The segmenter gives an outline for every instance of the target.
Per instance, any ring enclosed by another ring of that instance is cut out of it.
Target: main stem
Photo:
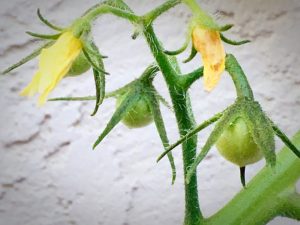
[[[168,56],[164,54],[163,49],[154,32],[152,26],[148,26],[144,32],[146,39],[151,49],[153,55],[159,65],[160,69],[163,74],[169,89],[170,95],[172,100],[177,121],[180,134],[182,136],[186,135],[187,133],[195,127],[195,122],[193,114],[191,108],[189,96],[187,92],[182,88],[178,86],[177,82],[176,82],[179,76],[178,72],[169,60]],[[196,173],[191,179],[189,184],[185,184],[185,216],[184,225],[199,225],[203,219],[200,209],[198,198],[197,181]],[[184,173],[185,179],[187,174],[188,168],[193,162],[194,158],[196,157],[197,137],[195,136],[183,143],[182,148],[183,159],[184,169]]]

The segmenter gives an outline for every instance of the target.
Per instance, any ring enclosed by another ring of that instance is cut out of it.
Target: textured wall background
[[[109,135],[96,151],[91,151],[91,145],[105,125],[114,108],[115,101],[111,98],[105,102],[96,117],[91,118],[89,114],[93,108],[93,102],[75,103],[48,103],[45,107],[37,108],[34,99],[27,100],[17,95],[30,80],[36,68],[36,60],[5,77],[0,77],[0,147],[0,225],[60,225],[64,224],[77,225],[173,225],[182,223],[184,205],[181,155],[179,150],[175,151],[178,178],[175,185],[171,186],[170,170],[167,159],[156,165],[155,159],[163,149],[153,124],[143,129],[130,130],[121,124]],[[300,69],[300,47],[299,43],[300,19],[300,1],[296,0],[226,0],[206,0],[201,4],[223,22],[230,22],[236,25],[227,35],[236,39],[251,39],[252,43],[239,48],[226,46],[227,51],[235,54],[243,65],[255,92],[256,97],[270,116],[291,136],[300,128],[300,77],[298,73]],[[0,9],[0,58],[0,66],[1,70],[27,54],[39,44],[26,35],[24,31],[48,31],[38,21],[35,13],[37,8],[41,8],[45,15],[58,24],[67,25],[87,8],[98,1],[92,0],[81,1],[77,0],[14,0],[2,1]],[[138,76],[148,64],[152,62],[152,57],[142,37],[135,41],[130,38],[132,27],[126,22],[111,16],[106,16],[97,21],[94,31],[98,45],[104,54],[110,57],[106,62],[107,69],[112,75],[108,77],[108,90],[113,90]],[[204,214],[210,215],[223,206],[240,188],[238,169],[221,158],[215,149],[198,169],[200,199]],[[192,87],[192,98],[198,123],[234,101],[234,89],[229,77],[224,74],[221,84],[210,94],[204,92],[201,80]],[[156,23],[155,27],[159,37],[168,49],[173,49],[179,46],[183,41],[186,24],[190,15],[185,7],[179,6],[162,16]],[[52,96],[89,95],[94,93],[93,79],[90,72],[77,78],[68,78],[63,80]],[[162,0],[141,1],[135,0],[127,0],[128,4],[137,12],[142,13],[160,4]],[[163,108],[170,139],[174,142],[178,136],[174,116],[168,109]],[[265,162],[261,162],[248,168],[248,178],[252,177]],[[183,66],[185,72],[199,66],[200,61],[198,56],[192,63]],[[163,80],[159,77],[155,82],[159,90],[168,98]],[[299,224],[287,219],[276,219],[269,224]],[[208,132],[200,135],[199,146],[203,145]],[[188,53],[184,53],[181,58],[186,57]],[[278,142],[278,149],[283,145]]]

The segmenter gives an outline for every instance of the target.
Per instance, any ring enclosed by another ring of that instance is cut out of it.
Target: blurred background
[[[118,125],[98,147],[96,151],[92,151],[91,146],[107,123],[115,107],[115,99],[106,100],[95,117],[90,116],[94,106],[94,102],[51,102],[40,108],[36,106],[36,99],[26,99],[19,96],[19,92],[28,84],[37,68],[37,61],[33,60],[19,69],[0,79],[0,225],[7,225],[139,225],[182,225],[184,208],[184,200],[181,153],[179,147],[174,153],[178,173],[176,183],[171,186],[171,171],[167,160],[163,160],[157,165],[155,161],[163,149],[160,140],[153,124],[141,129],[129,129],[122,124]],[[213,14],[221,24],[232,23],[236,26],[226,34],[233,39],[250,39],[252,43],[239,47],[224,46],[228,52],[234,53],[243,66],[255,93],[256,98],[270,117],[291,137],[300,127],[300,78],[299,74],[300,66],[300,0],[226,0],[202,0],[202,7]],[[0,70],[4,69],[29,53],[40,44],[24,33],[28,31],[49,33],[50,31],[37,20],[36,12],[38,7],[51,22],[64,26],[68,25],[88,8],[98,2],[95,0],[30,0],[0,0]],[[109,56],[105,63],[106,69],[111,75],[107,77],[107,90],[111,91],[138,77],[153,60],[149,50],[142,36],[134,41],[130,37],[133,31],[131,24],[115,17],[106,15],[95,22],[93,32],[98,46],[103,54]],[[241,188],[238,168],[226,161],[214,149],[198,168],[200,203],[205,216],[211,215],[226,204]],[[223,109],[235,100],[234,88],[228,75],[224,74],[221,82],[213,92],[207,94],[203,89],[202,81],[195,82],[191,90],[193,108],[198,123]],[[175,50],[183,43],[190,15],[189,11],[183,6],[178,6],[155,21],[155,29],[166,49]],[[95,91],[92,73],[90,71],[80,77],[64,79],[50,97],[94,95]],[[130,7],[140,15],[164,2],[163,0],[140,1],[136,0],[126,0]],[[171,142],[177,141],[178,136],[174,114],[168,109],[162,106],[164,117]],[[169,99],[164,81],[159,74],[154,83],[163,96]],[[264,164],[264,160],[247,168],[247,180],[251,179]],[[184,72],[191,71],[202,64],[198,55],[191,63],[182,66]],[[295,225],[300,223],[287,219],[276,218],[269,225]],[[199,148],[204,144],[210,129],[199,135]],[[181,61],[189,55],[188,51],[178,57]],[[277,140],[277,150],[283,145]]]

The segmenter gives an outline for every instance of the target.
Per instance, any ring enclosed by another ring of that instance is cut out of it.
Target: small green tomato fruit
[[[262,151],[258,147],[254,141],[245,122],[242,118],[237,118],[223,133],[219,139],[216,144],[217,148],[220,153],[224,158],[240,167],[244,167],[249,164],[252,164],[262,159],[263,155]]]
[[[86,58],[82,50],[75,60],[72,65],[68,73],[68,76],[77,76],[82,74],[89,70],[91,66],[89,62]]]
[[[122,121],[127,127],[132,128],[138,128],[146,126],[152,122],[153,121],[153,117],[149,106],[145,98],[146,97],[142,97],[126,114],[123,118]],[[117,100],[117,104],[116,102],[117,107],[120,105],[126,96],[127,95],[121,95]]]

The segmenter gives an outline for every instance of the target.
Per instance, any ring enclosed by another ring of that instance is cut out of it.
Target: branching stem
[[[278,215],[282,215],[299,220],[300,211],[299,194],[291,195],[286,198],[281,197],[287,192],[287,187],[294,186],[300,175],[300,160],[291,152],[285,147],[282,152],[278,155],[278,161],[275,172],[266,166],[249,184],[246,190],[243,190],[222,209],[210,218],[205,220],[201,212],[198,199],[197,180],[196,173],[191,177],[190,182],[185,184],[185,218],[184,225],[218,225],[222,224],[231,225],[243,224],[252,225],[262,225]],[[99,15],[109,13],[125,19],[136,25],[137,24],[143,28],[144,35],[156,62],[166,81],[172,101],[180,135],[185,140],[182,140],[182,148],[184,171],[184,175],[186,180],[188,169],[193,163],[196,156],[197,140],[197,135],[186,136],[190,130],[195,129],[195,122],[189,96],[187,91],[194,82],[202,76],[203,72],[203,67],[189,74],[182,75],[178,68],[174,63],[169,56],[165,54],[164,49],[155,34],[151,24],[160,15],[181,2],[180,0],[170,0],[153,10],[143,16],[136,16],[122,0],[116,0],[116,3],[121,3],[125,8],[115,6],[107,4],[100,4],[92,8],[81,18],[83,22],[91,22],[96,19]],[[237,61],[232,55],[228,55],[226,59],[226,68],[232,77],[239,97],[253,99],[253,94],[246,77]],[[182,0],[191,10],[196,15],[206,17],[205,13],[199,6],[195,0]],[[295,138],[295,145],[300,146],[300,131]],[[154,67],[149,69],[155,71],[158,69]],[[94,97],[88,97],[84,100],[90,100]],[[82,100],[77,98],[72,100]]]
[[[174,68],[169,58],[164,52],[162,47],[155,34],[151,25],[145,29],[144,34],[154,57],[162,72],[168,86],[174,109],[177,121],[180,134],[182,136],[186,135],[188,131],[193,129],[195,125],[194,117],[192,112],[190,103],[189,96],[186,92],[186,90],[182,89],[178,84],[179,71]],[[185,184],[185,203],[186,201],[185,210],[185,225],[197,225],[202,224],[203,218],[200,208],[198,199],[197,180],[196,173],[191,179],[189,184]],[[184,171],[185,179],[187,174],[188,168],[192,163],[196,155],[197,139],[196,135],[184,142],[182,147],[184,167]]]
[[[167,1],[158,7],[152,10],[148,13],[144,15],[144,17],[145,23],[150,25],[155,19],[165,12],[172,8],[182,2],[180,1],[182,0],[170,0],[168,1]]]
[[[124,18],[124,19],[128,20],[133,23],[139,23],[140,19],[140,17],[132,13],[118,8],[103,4],[100,4],[96,7],[94,7],[85,14],[82,18],[84,20],[91,22],[101,15],[104,14],[108,14],[108,13],[116,15],[118,17]]]

